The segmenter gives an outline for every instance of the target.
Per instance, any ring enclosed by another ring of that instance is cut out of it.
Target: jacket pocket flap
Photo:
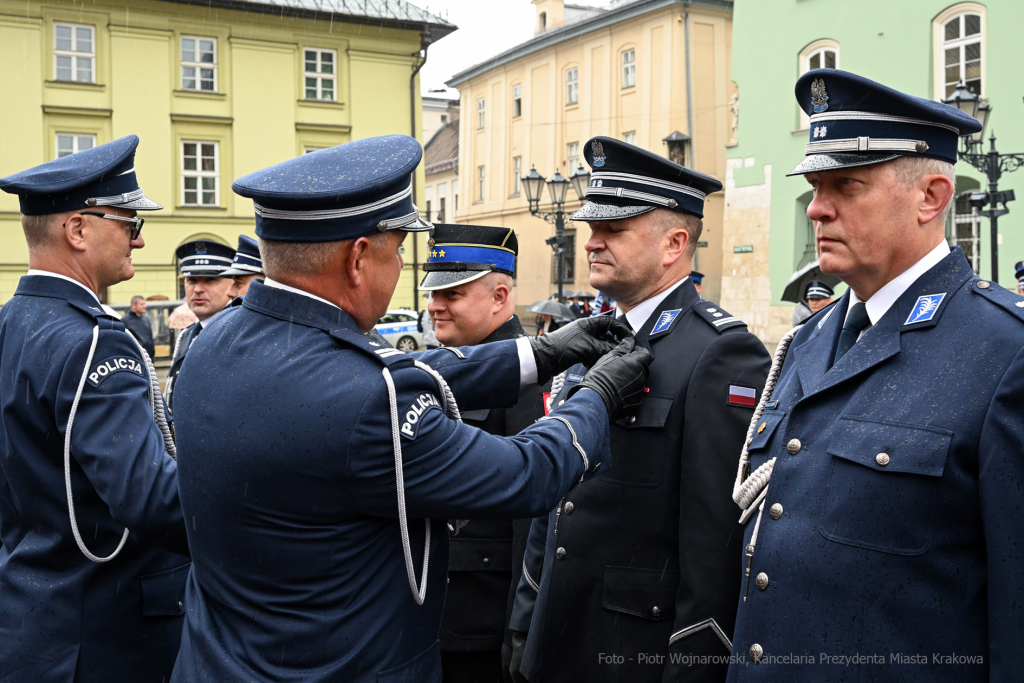
[[[842,417],[829,445],[827,453],[881,472],[905,473],[932,476],[942,476],[953,435],[950,431],[938,428],[854,417]]]
[[[180,616],[184,611],[184,604],[185,588],[191,563],[187,563],[176,568],[140,577],[143,606],[143,616]]]
[[[679,572],[627,567],[606,566],[604,574],[602,604],[605,609],[633,615],[652,621],[660,621],[673,618],[676,593],[679,585]]]
[[[512,572],[512,545],[511,540],[476,539],[468,538],[461,539],[457,537],[450,540],[449,571],[497,571]]]
[[[626,429],[651,428],[659,428],[664,427],[673,404],[674,398],[669,396],[646,395],[643,399],[634,416],[619,419],[616,424]]]
[[[758,423],[750,442],[747,448],[748,452],[763,448],[766,446],[772,435],[787,413],[774,410],[770,411],[766,410]]]

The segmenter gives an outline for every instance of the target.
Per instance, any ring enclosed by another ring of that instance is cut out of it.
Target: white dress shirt
[[[42,270],[34,269],[29,269],[26,275],[39,276],[44,276],[58,278],[72,283],[82,288],[86,291],[99,303],[101,302],[96,294],[84,284],[70,277],[64,275]]]
[[[665,299],[680,286],[690,278],[688,274],[667,289],[640,303],[625,314],[626,321],[635,333],[639,331],[649,318],[658,308]],[[616,318],[620,318],[622,314],[617,308],[615,314]]]
[[[949,246],[944,240],[917,262],[901,274],[886,284],[865,302],[866,310],[871,324],[861,332],[858,339],[871,327],[875,325],[905,292],[925,273],[944,259],[950,252]],[[851,288],[847,316],[854,305],[862,301]]]
[[[521,385],[533,384],[537,383],[537,367],[532,348],[528,336],[515,339],[520,363],[520,377]],[[339,306],[323,298],[300,289],[277,282],[268,277],[264,281],[265,286],[284,290],[316,300],[341,310]]]

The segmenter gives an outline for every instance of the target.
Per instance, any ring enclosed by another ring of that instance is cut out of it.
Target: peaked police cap
[[[230,269],[221,274],[225,277],[230,277],[243,275],[264,274],[261,257],[257,241],[246,235],[239,235],[237,248]]]
[[[176,250],[175,254],[181,261],[180,272],[183,277],[230,277],[227,273],[232,264],[235,250],[228,246],[216,242],[205,240],[197,240],[182,244]]]
[[[415,139],[402,135],[385,135],[356,141],[306,154],[247,175],[235,181],[231,188],[241,196],[253,199],[256,216],[256,234],[263,239],[292,242],[322,242],[357,238],[389,230],[426,231],[432,224],[421,219],[412,198],[411,176],[422,157],[422,148]]]
[[[810,139],[805,148],[805,159],[788,176],[882,163],[903,156],[929,157],[955,164],[959,137],[981,131],[981,123],[952,106],[904,93],[853,73],[835,69],[815,69],[798,78],[795,90],[799,105],[810,118]]]
[[[453,224],[437,224],[431,232],[427,262],[422,267],[426,274],[418,289],[428,291],[443,289],[470,282],[497,271],[514,277],[518,245],[516,234],[510,228]]]
[[[582,221],[618,220],[662,208],[703,217],[704,202],[707,195],[721,190],[723,186],[717,179],[685,167],[633,145],[609,137],[597,136],[588,141],[584,149],[584,157],[592,169],[590,184],[584,195],[588,202],[572,216],[571,220]]]
[[[146,198],[137,181],[134,163],[135,152],[140,140],[137,135],[129,135],[105,144],[51,161],[0,179],[0,189],[19,196],[21,214],[27,215],[43,215],[105,206],[140,211],[160,210],[162,206]]]

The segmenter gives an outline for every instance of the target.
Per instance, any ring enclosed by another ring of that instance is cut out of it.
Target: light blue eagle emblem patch
[[[904,325],[926,322],[932,320],[946,294],[942,293],[938,294],[925,295],[918,298],[913,308]]]
[[[669,329],[676,318],[680,313],[682,309],[676,309],[674,310],[664,311],[660,316],[656,324],[649,334],[651,336],[661,333]]]

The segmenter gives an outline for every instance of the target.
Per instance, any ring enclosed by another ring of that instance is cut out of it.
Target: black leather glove
[[[590,368],[599,358],[613,349],[617,343],[631,335],[629,328],[611,316],[597,316],[578,320],[551,333],[530,339],[538,371],[538,384],[544,384],[555,375],[568,369],[579,362]]]
[[[610,421],[614,421],[633,412],[642,400],[645,386],[653,356],[646,348],[636,346],[635,340],[631,337],[623,341],[613,350],[598,361],[587,373],[581,383],[571,389],[569,393],[570,397],[580,390],[585,388],[594,390],[601,396],[607,409]]]
[[[521,665],[527,641],[527,634],[514,631],[512,633],[512,650],[510,660],[507,669],[509,675],[514,683],[528,683],[527,679],[519,671]]]

